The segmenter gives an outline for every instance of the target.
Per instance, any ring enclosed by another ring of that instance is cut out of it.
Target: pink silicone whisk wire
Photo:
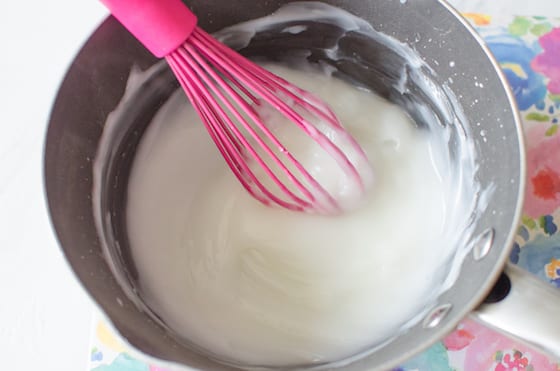
[[[243,57],[196,26],[196,16],[179,0],[101,0],[122,23],[156,56],[165,58],[224,159],[244,188],[255,198],[266,205],[277,205],[292,210],[333,214],[341,211],[341,205],[278,138],[269,127],[256,109],[268,105],[285,118],[333,158],[348,179],[365,192],[365,185],[360,173],[347,154],[330,139],[318,126],[326,126],[349,144],[353,153],[367,163],[366,155],[358,144],[342,126],[330,108],[319,99]]]

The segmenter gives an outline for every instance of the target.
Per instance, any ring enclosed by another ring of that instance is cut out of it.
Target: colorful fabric
[[[465,14],[483,37],[499,62],[516,98],[521,114],[527,141],[528,178],[523,219],[511,255],[511,261],[553,286],[560,288],[560,233],[558,229],[560,221],[560,134],[559,130],[560,108],[560,19],[537,17],[494,18],[478,14]],[[560,371],[560,364],[552,362],[546,355],[490,329],[471,319],[465,319],[454,332],[422,354],[407,362],[396,370],[409,371],[504,371],[509,370]],[[90,371],[168,371],[131,358],[125,347],[112,333],[100,319],[93,335],[90,365]]]

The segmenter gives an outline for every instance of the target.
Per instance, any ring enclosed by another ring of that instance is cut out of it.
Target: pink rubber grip
[[[165,56],[173,51],[186,41],[196,27],[197,19],[195,15],[179,0],[100,0],[120,22],[149,50],[156,56],[160,58]]]

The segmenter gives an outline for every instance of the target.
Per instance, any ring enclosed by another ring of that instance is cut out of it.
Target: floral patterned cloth
[[[526,196],[523,218],[511,255],[511,261],[534,274],[544,281],[560,289],[560,233],[557,226],[560,221],[560,134],[559,129],[560,107],[560,19],[551,19],[543,17],[524,17],[494,18],[478,14],[465,14],[483,37],[499,62],[515,95],[522,116],[527,142],[527,156],[528,174]],[[494,331],[467,317],[454,332],[422,354],[407,362],[396,370],[409,371],[504,371],[509,370],[560,371],[560,364],[553,362],[540,352]],[[132,358],[127,352],[126,348],[111,332],[100,319],[93,335],[90,365],[90,371],[168,371]]]
[[[486,24],[475,17],[473,20],[501,65],[519,105],[523,121],[527,145],[527,182],[526,197],[522,222],[511,256],[511,261],[533,273],[545,281],[560,288],[560,233],[558,233],[558,222],[560,218],[560,135],[558,131],[560,115],[560,19],[553,20],[540,17],[517,17],[501,26]]]

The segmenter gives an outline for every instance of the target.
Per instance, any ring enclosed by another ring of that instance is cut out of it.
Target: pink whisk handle
[[[157,57],[161,58],[167,55],[184,43],[194,30],[197,24],[197,17],[179,0],[100,0],[121,23],[149,50]]]

